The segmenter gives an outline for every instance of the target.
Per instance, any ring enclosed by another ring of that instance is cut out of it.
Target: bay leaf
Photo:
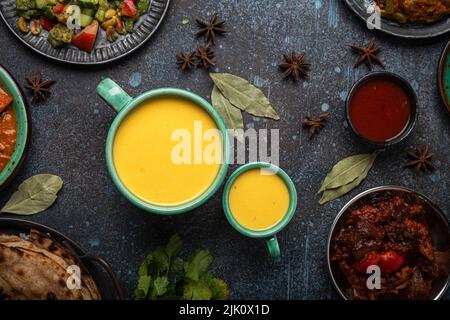
[[[215,85],[212,91],[211,97],[211,101],[213,106],[223,119],[227,128],[231,130],[230,132],[242,143],[244,142],[244,137],[243,133],[244,125],[242,111],[234,106],[220,91]]]
[[[370,154],[361,154],[355,155],[345,158],[341,160],[336,164],[333,167],[329,174],[325,178],[321,187],[318,192],[319,193],[329,189],[339,188],[356,180],[367,168],[372,166],[378,152]]]
[[[9,200],[0,211],[4,213],[9,213],[21,215],[32,215],[43,211],[50,207],[57,199],[57,194],[61,189],[63,185],[63,182],[61,178],[55,175],[47,174],[38,174],[27,179],[19,186],[17,191],[13,194]]]
[[[366,177],[372,166],[371,165],[366,167],[362,174],[348,184],[332,189],[326,189],[323,193],[321,199],[319,200],[319,204],[324,204],[328,202],[336,199],[349,192],[358,186]]]
[[[221,92],[234,106],[248,113],[258,117],[265,117],[279,120],[280,118],[270,103],[268,99],[261,90],[256,87],[246,80],[234,75],[226,73],[210,73],[210,77]]]

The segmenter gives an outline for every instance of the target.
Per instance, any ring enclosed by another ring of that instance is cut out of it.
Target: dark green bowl
[[[442,54],[439,65],[438,76],[438,81],[440,93],[444,104],[449,114],[450,114],[450,40],[446,46]]]
[[[0,173],[0,190],[2,190],[13,178],[18,171],[25,157],[31,134],[31,120],[27,100],[20,87],[9,72],[4,67],[0,65],[0,87],[8,94],[14,97],[13,108],[16,116],[17,134],[17,138],[15,148],[10,161],[7,165]]]

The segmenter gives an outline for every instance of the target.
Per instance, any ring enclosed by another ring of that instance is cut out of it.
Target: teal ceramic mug
[[[10,160],[4,169],[0,173],[0,190],[6,187],[8,183],[12,181],[13,178],[18,171],[26,156],[26,150],[28,146],[31,134],[31,120],[28,106],[26,98],[19,86],[10,73],[5,68],[0,65],[0,88],[13,98],[12,106],[16,119],[16,144]]]
[[[276,235],[278,233],[290,222],[294,215],[297,207],[297,192],[294,184],[285,171],[272,164],[261,162],[254,162],[242,166],[232,173],[224,188],[223,197],[223,206],[225,214],[229,222],[237,231],[246,236],[253,238],[261,238],[265,239],[269,253],[274,259],[280,256],[280,249]],[[230,207],[229,198],[231,189],[234,183],[243,173],[256,168],[264,170],[269,170],[271,174],[276,174],[284,181],[289,193],[289,205],[282,219],[276,224],[269,228],[262,230],[252,230],[240,224],[234,216]]]
[[[218,190],[226,175],[228,167],[228,160],[230,152],[230,145],[226,127],[222,119],[215,109],[204,99],[194,93],[180,89],[170,88],[155,89],[144,93],[135,98],[128,95],[120,86],[110,79],[104,79],[97,87],[97,93],[118,113],[110,128],[106,142],[106,160],[109,173],[114,183],[123,196],[136,206],[146,211],[163,215],[169,215],[180,214],[191,210],[199,206],[205,202]],[[162,97],[174,97],[187,100],[192,102],[206,111],[214,122],[221,133],[222,145],[222,159],[219,170],[213,182],[205,191],[195,198],[186,202],[175,205],[160,205],[147,202],[143,200],[131,192],[121,180],[114,165],[113,149],[114,141],[117,132],[122,123],[132,111],[144,103]]]

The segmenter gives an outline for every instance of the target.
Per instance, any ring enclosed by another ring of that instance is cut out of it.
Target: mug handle
[[[273,259],[278,258],[280,255],[280,249],[278,241],[276,235],[266,239],[266,242],[269,253]]]
[[[128,95],[119,85],[109,78],[106,78],[99,83],[95,91],[105,100],[105,102],[109,105],[118,113],[134,99]]]

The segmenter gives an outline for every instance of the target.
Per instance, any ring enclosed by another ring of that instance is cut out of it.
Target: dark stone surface
[[[322,180],[333,164],[343,157],[371,150],[368,146],[358,143],[344,123],[344,100],[351,85],[368,71],[364,66],[355,70],[351,66],[355,58],[348,49],[348,43],[366,45],[372,34],[339,1],[237,0],[231,1],[179,0],[173,2],[162,26],[151,40],[135,54],[114,64],[90,68],[78,68],[55,63],[39,56],[23,46],[0,24],[0,61],[21,82],[39,68],[46,77],[57,80],[52,97],[44,104],[32,107],[33,133],[27,162],[12,185],[0,194],[0,203],[4,203],[22,180],[36,173],[53,173],[61,176],[66,183],[56,204],[50,209],[29,219],[54,227],[77,241],[92,253],[107,258],[117,273],[130,299],[135,285],[138,266],[148,251],[165,242],[176,231],[183,237],[185,253],[201,246],[209,248],[215,256],[214,271],[230,284],[232,298],[279,299],[326,299],[338,297],[330,282],[326,266],[326,241],[331,223],[339,210],[352,196],[371,187],[389,184],[407,186],[428,196],[449,215],[449,155],[450,133],[449,118],[441,104],[437,89],[436,76],[438,59],[447,39],[438,39],[429,43],[411,43],[380,35],[378,39],[387,70],[397,73],[409,80],[417,92],[419,100],[419,116],[415,130],[407,140],[380,156],[369,176],[360,187],[344,197],[323,206],[319,206],[317,192]],[[270,262],[263,241],[242,237],[228,224],[222,210],[219,192],[201,208],[183,216],[160,217],[138,210],[119,194],[109,177],[105,166],[104,145],[108,130],[115,114],[95,93],[96,84],[104,77],[112,77],[133,96],[156,87],[175,87],[186,88],[208,98],[213,84],[202,69],[184,74],[175,65],[175,53],[180,50],[191,50],[195,45],[193,16],[206,17],[216,11],[227,20],[228,35],[218,41],[217,53],[220,69],[249,79],[265,91],[283,119],[279,122],[245,118],[248,127],[280,129],[281,143],[280,164],[292,177],[298,189],[299,201],[297,213],[293,220],[279,236],[283,256],[279,262]],[[282,81],[277,66],[283,53],[292,49],[306,51],[308,61],[312,64],[311,79],[295,83]],[[416,177],[402,169],[406,149],[430,142],[438,169],[435,173]],[[328,106],[333,115],[329,125],[310,142],[299,122],[308,114],[316,114]],[[189,25],[181,24],[182,18],[189,18]]]

